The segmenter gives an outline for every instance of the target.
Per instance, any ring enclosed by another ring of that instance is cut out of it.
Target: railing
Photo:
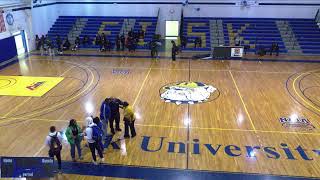
[[[180,38],[180,40],[183,34],[184,20],[184,15],[183,11],[184,12],[182,7],[181,12],[180,27],[179,34]]]
[[[320,21],[320,9],[318,9],[318,10],[315,17],[315,20],[318,24]]]
[[[159,18],[160,14],[160,9],[159,7],[157,14],[157,21],[156,30],[156,34],[160,34],[160,31],[159,33],[160,29],[160,22]]]
[[[296,41],[294,33],[289,23],[290,22],[284,22],[284,23],[286,27],[286,34],[290,36],[287,37],[289,38],[289,42],[292,43],[292,47],[294,50],[297,45],[297,41]]]

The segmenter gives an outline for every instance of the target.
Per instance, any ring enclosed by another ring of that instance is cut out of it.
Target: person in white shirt
[[[61,159],[62,141],[63,139],[60,133],[56,131],[56,130],[55,126],[51,126],[50,129],[49,135],[46,137],[45,144],[49,149],[48,153],[50,158],[55,156],[58,162],[58,169],[60,174],[61,172]]]
[[[92,117],[87,117],[86,119],[87,127],[85,131],[85,136],[84,136],[87,141],[89,145],[90,150],[92,155],[93,161],[93,162],[96,166],[98,164],[97,162],[95,150],[97,150],[100,158],[100,164],[103,160],[104,161],[102,150],[99,144],[100,143],[96,141],[93,136],[93,129],[98,126],[93,122]]]

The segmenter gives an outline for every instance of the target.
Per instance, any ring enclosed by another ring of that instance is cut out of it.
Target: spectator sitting
[[[78,36],[75,40],[75,43],[73,49],[72,47],[72,51],[74,51],[78,50],[80,43],[80,39]]]
[[[250,49],[250,45],[244,45],[244,54],[246,55],[248,50]]]
[[[181,36],[181,46],[182,48],[186,48],[187,42],[187,38],[185,36]]]
[[[103,32],[101,36],[101,41],[105,41],[106,40],[106,36]]]
[[[100,34],[97,34],[95,40],[95,45],[100,45],[101,43],[101,38]]]
[[[62,43],[60,36],[59,35],[56,37],[56,41],[58,53],[60,53],[61,55],[62,51],[62,47],[61,49]]]
[[[69,50],[71,45],[68,39],[67,38],[63,45],[63,50]]]
[[[258,51],[258,55],[260,56],[264,56],[266,54],[265,49],[264,47],[260,45]]]
[[[126,44],[126,39],[123,33],[120,37],[121,45],[121,50],[124,51]]]
[[[36,36],[36,40],[35,38],[36,46],[36,50],[40,50],[41,45],[39,36],[37,34]]]
[[[276,53],[276,56],[279,56],[279,47],[278,43],[275,43],[274,49]]]
[[[138,38],[139,39],[140,39],[141,31],[142,30],[138,30],[136,34],[136,35]]]
[[[235,39],[235,46],[240,46],[241,44],[241,42],[239,41],[241,41],[239,36],[238,35]]]
[[[201,47],[202,45],[202,41],[200,37],[196,37],[194,41],[194,48],[198,47],[196,46]]]
[[[132,29],[128,32],[128,36],[131,37],[133,37],[133,33],[134,33]]]
[[[89,45],[90,41],[89,37],[86,35],[85,35],[83,39],[83,45]]]
[[[101,37],[100,48],[100,52],[101,52],[105,51],[106,47],[105,46],[106,42],[103,37],[102,39]]]
[[[140,39],[144,39],[145,35],[145,31],[143,30],[141,30],[140,35]]]
[[[40,40],[41,44],[42,45],[43,45],[45,40],[45,36],[43,35],[42,35]]]
[[[105,49],[108,49],[106,50],[111,51],[112,45],[111,47],[111,42],[107,39],[106,38],[104,45]]]
[[[121,38],[119,34],[116,38],[116,50],[119,51],[120,50],[121,42]]]
[[[40,40],[40,45],[41,55],[44,55],[44,53],[47,49],[46,43],[45,42],[45,38],[43,34]]]

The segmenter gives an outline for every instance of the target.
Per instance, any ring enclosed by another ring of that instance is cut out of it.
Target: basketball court
[[[177,171],[182,177],[199,172],[209,173],[216,172],[224,173],[257,174],[252,178],[262,178],[258,175],[268,175],[298,177],[320,178],[319,120],[320,108],[319,100],[320,68],[319,63],[297,62],[228,61],[217,60],[213,61],[182,59],[175,62],[164,59],[153,61],[148,58],[130,58],[82,56],[80,52],[77,56],[57,56],[53,58],[44,56],[30,55],[17,63],[1,70],[2,87],[10,86],[8,79],[20,80],[26,78],[26,85],[36,82],[49,81],[45,78],[34,79],[30,77],[50,77],[52,84],[43,95],[23,94],[9,94],[1,96],[0,147],[0,154],[4,156],[31,156],[36,157],[47,156],[47,150],[44,146],[44,140],[51,125],[55,125],[59,130],[64,131],[73,117],[82,125],[86,116],[99,115],[100,104],[108,96],[117,97],[132,104],[135,110],[137,137],[123,140],[123,132],[118,132],[113,139],[117,141],[115,146],[108,146],[103,165],[109,165],[115,168],[135,168],[147,174],[159,169],[162,173]],[[108,179],[103,172],[90,172],[81,167],[92,167],[90,150],[84,147],[84,161],[77,162],[78,166],[72,165],[68,144],[64,143],[62,155],[66,169],[64,174],[58,176],[62,179]],[[137,178],[118,173],[113,173],[112,178]],[[165,97],[161,95],[167,90],[171,91]],[[184,95],[190,97],[188,101],[182,100]],[[194,95],[193,92],[200,92],[201,95]]]
[[[267,180],[320,179],[320,7],[319,0],[199,0],[134,0],[0,0],[0,179],[101,180],[115,179],[122,180],[134,179],[167,180],[214,180]],[[125,111],[120,109],[120,128],[113,135],[108,123],[106,137],[102,136],[104,143],[99,143],[99,128],[89,128],[99,123],[100,111],[107,112],[108,104],[114,116],[114,102],[127,107],[127,102],[133,107],[134,117],[130,107]],[[137,135],[125,133],[125,125],[131,129],[133,118]],[[60,141],[49,135],[54,133],[55,129],[62,135],[62,148],[60,152]],[[81,141],[81,153],[74,155],[74,143]],[[80,128],[75,128],[71,119],[75,119]],[[100,154],[96,161],[94,156],[96,149]],[[95,123],[90,123],[87,117],[92,117]],[[60,165],[59,153],[61,153],[62,169]],[[121,103],[113,98],[120,98]],[[104,150],[102,158],[100,149]]]

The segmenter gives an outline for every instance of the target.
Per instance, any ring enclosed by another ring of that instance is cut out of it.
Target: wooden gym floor
[[[148,58],[127,58],[84,56],[69,56],[49,57],[33,55],[0,71],[0,76],[13,76],[18,75],[29,76],[66,77],[63,81],[42,97],[30,97],[0,96],[0,156],[47,156],[47,150],[43,145],[49,126],[54,125],[62,132],[72,117],[82,124],[86,116],[99,114],[101,101],[108,96],[117,97],[133,104],[137,116],[136,125],[137,137],[119,141],[120,150],[113,149],[110,145],[106,151],[104,163],[109,164],[150,167],[248,173],[320,178],[320,90],[320,64],[303,62],[223,61],[219,60],[211,61],[183,59],[175,62],[165,59],[153,62]],[[167,84],[182,81],[194,81],[206,83],[217,88],[220,94],[210,102],[192,105],[167,103],[159,98],[159,89]],[[292,117],[307,118],[310,123],[301,123],[298,127],[284,126],[278,120],[282,117]],[[101,179],[104,177],[63,174],[60,179]],[[63,160],[70,161],[69,145],[63,147]],[[173,153],[168,149],[173,142],[184,144],[185,148],[180,150],[177,143]],[[91,162],[91,156],[88,149],[84,148],[84,162]],[[113,73],[118,70],[126,70],[129,74]],[[121,138],[123,134],[117,133],[113,139]]]

